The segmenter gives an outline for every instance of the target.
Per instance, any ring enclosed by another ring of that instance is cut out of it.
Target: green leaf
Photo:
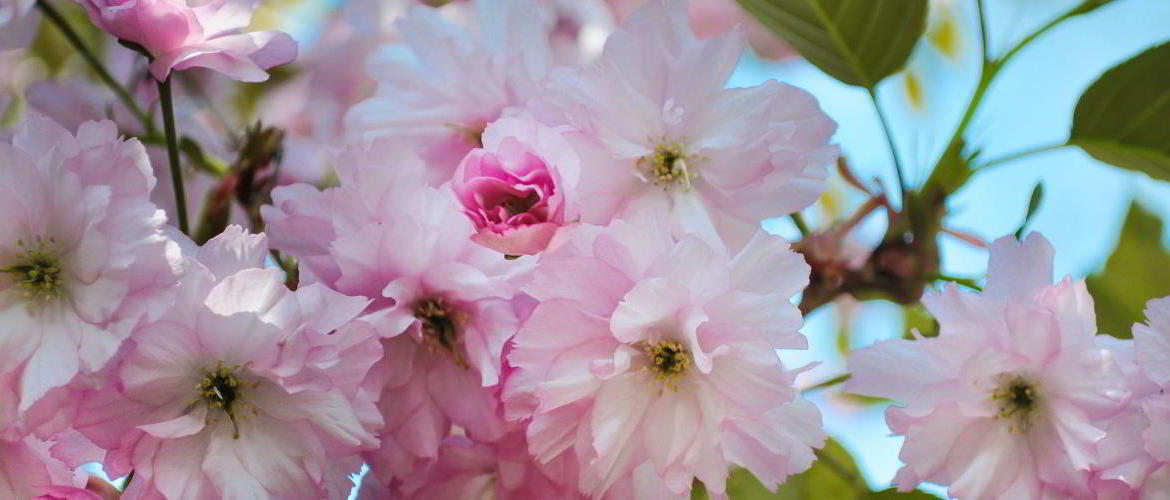
[[[820,499],[856,499],[870,491],[862,479],[858,468],[849,453],[834,440],[828,438],[825,448],[818,452],[818,459],[808,471],[791,477],[774,493],[770,491],[747,470],[738,468],[732,470],[728,479],[726,490],[728,497],[734,500],[802,500],[815,498]],[[709,496],[704,488],[692,488],[691,500],[707,500]]]
[[[1131,170],[1143,172],[1157,179],[1170,180],[1170,125],[1170,84],[1166,83],[1170,71],[1170,42],[1149,49],[1107,71],[1084,92],[1076,106],[1069,143],[1079,147],[1098,160]]]
[[[1134,323],[1144,320],[1144,308],[1147,301],[1154,298],[1170,295],[1170,254],[1162,244],[1163,222],[1156,216],[1135,203],[1130,208],[1116,247],[1102,271],[1086,278],[1087,286],[1094,300],[1099,332],[1121,338],[1131,338],[1131,328]]]
[[[1044,191],[1042,183],[1037,183],[1031,193],[1026,213],[1023,221],[1020,226],[1014,234],[1017,239],[1021,239],[1024,232],[1027,226],[1033,217],[1043,199]]]
[[[872,89],[884,78],[900,70],[905,64],[918,40],[924,33],[928,0],[737,0],[742,7],[772,31],[784,39],[807,60],[831,76],[845,83]]]

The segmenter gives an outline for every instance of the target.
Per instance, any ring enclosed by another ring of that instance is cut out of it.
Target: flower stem
[[[1021,50],[1043,34],[1065,20],[1085,12],[1086,5],[1090,4],[1092,0],[1088,0],[1081,5],[1068,11],[1054,19],[1022,39],[1001,56],[993,59],[988,52],[986,26],[987,26],[983,8],[983,0],[977,3],[981,29],[981,43],[983,47],[982,65],[979,82],[959,124],[954,133],[949,144],[953,144],[961,140],[977,111],[981,105],[992,82],[1002,68]]]
[[[906,193],[908,188],[904,175],[904,172],[892,133],[892,129],[887,118],[880,105],[874,88],[867,88],[887,141],[892,156],[899,185],[904,205]]]
[[[183,179],[179,155],[178,136],[175,124],[171,83],[172,78],[168,75],[166,80],[158,82],[158,87],[163,118],[169,161],[176,204],[176,209],[179,229],[185,234],[189,234],[187,210]]]
[[[976,169],[979,171],[987,170],[992,167],[1017,160],[1026,157],[1062,148],[1069,145],[1066,143],[1054,143],[1030,148],[1012,153],[1001,157],[989,160],[981,166]]]
[[[983,289],[975,279],[958,277],[941,274],[935,274],[932,278],[938,281],[944,281],[958,284],[982,293]]]
[[[46,0],[37,0],[37,6],[49,21],[56,25],[66,39],[78,52],[99,78],[118,98],[142,124],[147,133],[153,132],[153,124],[148,116],[136,102],[127,90],[110,74],[101,61],[85,44],[78,33],[68,23],[64,16]]]
[[[851,374],[845,373],[805,388],[801,390],[802,395],[807,393],[827,388],[843,383],[851,378]]]
[[[809,234],[810,230],[800,213],[797,212],[790,215],[792,221],[802,236],[806,236]]]

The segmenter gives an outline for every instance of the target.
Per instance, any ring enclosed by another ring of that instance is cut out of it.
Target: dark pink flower
[[[555,130],[527,117],[501,119],[489,126],[484,135],[484,148],[471,151],[461,164],[455,175],[452,186],[464,211],[473,222],[476,232],[470,239],[483,246],[510,255],[533,255],[544,249],[558,229],[576,214],[568,210],[565,180],[566,173],[575,181],[579,168],[579,160],[566,141]]]

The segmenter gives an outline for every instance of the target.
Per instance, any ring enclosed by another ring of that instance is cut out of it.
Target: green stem
[[[49,21],[56,25],[67,40],[78,52],[99,78],[118,98],[142,124],[148,134],[154,129],[149,117],[136,102],[127,90],[110,74],[101,61],[85,44],[78,33],[70,26],[64,16],[46,0],[37,0],[37,6]]]
[[[1030,148],[1005,155],[988,161],[981,166],[977,167],[977,171],[982,171],[995,166],[1011,162],[1021,158],[1058,149],[1068,146],[1068,143],[1054,143]]]
[[[989,38],[988,33],[986,18],[984,11],[984,0],[977,0],[976,7],[977,5],[978,18],[980,26],[980,38],[982,55],[982,59],[985,63],[990,60]]]
[[[810,230],[803,218],[799,212],[791,214],[790,218],[802,236],[807,236],[810,232]]]
[[[994,59],[988,54],[986,24],[982,0],[977,3],[981,32],[981,41],[984,45],[983,60],[978,84],[952,137],[948,143],[948,148],[957,147],[981,105],[993,80],[1009,61],[1015,57],[1021,50],[1043,34],[1068,18],[1079,15],[1091,10],[1089,6],[1100,0],[1088,0],[1054,19],[1027,36],[1012,47],[1003,55]]]
[[[974,279],[968,278],[963,278],[939,274],[935,274],[932,279],[939,281],[944,281],[958,284],[977,291],[983,291],[983,289]]]
[[[962,136],[981,103],[991,82],[1001,69],[1024,48],[1036,39],[1060,23],[1069,18],[1084,12],[1085,6],[1094,0],[1090,0],[1081,5],[1068,11],[1047,23],[1040,28],[1024,38],[1011,48],[1002,56],[992,59],[985,49],[983,69],[981,73],[981,80],[953,139],[957,139]],[[986,25],[982,7],[983,1],[978,2],[981,27]]]
[[[851,378],[851,374],[846,373],[831,378],[808,387],[801,390],[802,395],[807,393],[827,388],[843,383]]]
[[[904,204],[905,198],[908,188],[907,184],[905,180],[903,168],[892,133],[892,129],[887,118],[880,105],[874,89],[872,87],[867,89],[886,138],[893,160],[898,181]]]
[[[158,83],[158,87],[164,124],[168,155],[176,204],[179,229],[185,234],[189,234],[187,210],[183,179],[179,155],[178,136],[175,124],[172,93],[171,88],[172,77],[168,75],[167,79]]]
[[[136,470],[132,469],[127,476],[123,483],[121,489],[124,493],[134,478],[135,476],[135,471]]]

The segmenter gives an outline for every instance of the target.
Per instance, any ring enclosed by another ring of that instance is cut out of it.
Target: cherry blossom
[[[1004,236],[992,244],[985,294],[962,292],[952,285],[922,300],[941,326],[939,337],[885,340],[850,355],[848,391],[891,399],[903,405],[889,408],[886,421],[893,432],[906,437],[900,456],[905,463],[895,480],[901,490],[909,490],[925,480],[949,486],[948,494],[963,498],[1038,498],[1042,495],[1088,496],[1091,468],[1102,461],[1096,448],[1105,437],[1106,419],[1120,413],[1129,396],[1117,355],[1097,342],[1093,304],[1082,281],[1065,280],[1051,284],[1053,248],[1041,234],[1033,232],[1021,242]]]
[[[531,0],[475,0],[474,28],[464,28],[444,18],[433,7],[415,6],[395,24],[413,58],[404,58],[391,51],[373,60],[371,74],[379,83],[378,94],[354,108],[345,119],[352,138],[365,142],[381,137],[389,137],[407,144],[426,160],[429,183],[437,185],[447,182],[463,157],[472,149],[481,145],[481,135],[487,125],[500,117],[506,108],[520,106],[533,97],[551,64],[549,34],[553,28],[553,15],[544,3]]]
[[[637,10],[607,41],[599,62],[554,73],[540,99],[530,107],[536,115],[550,124],[568,124],[581,133],[573,142],[588,169],[583,169],[577,196],[586,201],[581,208],[583,222],[604,224],[626,207],[655,197],[670,200],[675,218],[692,232],[722,239],[734,250],[750,240],[761,219],[785,215],[813,203],[824,188],[825,167],[834,162],[838,151],[828,143],[836,124],[821,111],[815,98],[803,90],[773,81],[752,88],[724,88],[745,47],[740,31],[698,41],[688,25],[685,3],[656,0]]]
[[[110,386],[86,392],[73,424],[85,437],[106,451],[104,466],[111,475],[123,475],[133,469],[136,477],[125,494],[129,498],[305,498],[337,498],[351,487],[346,474],[358,472],[358,452],[378,446],[373,432],[382,422],[373,404],[376,395],[362,387],[368,370],[381,355],[377,340],[351,321],[369,302],[364,299],[343,296],[318,285],[288,291],[279,270],[259,268],[268,250],[263,235],[250,235],[234,225],[200,249],[187,248],[191,259],[176,305],[160,318],[137,329],[131,344],[119,357]]]
[[[0,331],[0,346],[7,354],[0,359],[0,372],[16,372],[20,411],[26,410],[52,389],[66,385],[78,374],[94,373],[103,368],[140,320],[158,317],[168,307],[177,271],[177,251],[160,230],[166,216],[148,200],[155,181],[144,148],[136,139],[122,141],[113,122],[84,122],[75,135],[44,117],[27,118],[9,144],[1,144],[0,201],[6,222],[0,224],[0,310],[5,328]]]
[[[729,254],[694,236],[673,237],[658,212],[648,212],[631,221],[619,220],[607,228],[582,227],[543,257],[526,292],[541,301],[515,338],[515,349],[507,358],[517,371],[509,377],[505,393],[510,418],[532,418],[527,429],[530,451],[541,464],[570,452],[581,465],[580,487],[593,498],[652,480],[676,497],[686,497],[694,479],[702,480],[710,492],[721,493],[730,465],[744,466],[770,488],[808,468],[813,459],[812,448],[823,444],[819,412],[793,389],[794,372],[783,369],[773,349],[805,349],[800,313],[787,299],[807,284],[808,268],[782,238],[759,232],[741,252]]]
[[[172,71],[198,67],[209,68],[233,79],[250,82],[262,81],[268,78],[267,69],[291,62],[296,56],[297,44],[287,33],[275,31],[242,32],[250,23],[257,0],[77,0],[86,10],[93,23],[120,40],[138,45],[152,56],[149,72],[159,81],[165,80]]]
[[[425,184],[422,164],[391,141],[380,140],[368,147],[354,147],[338,158],[341,186],[322,192],[303,184],[276,189],[272,195],[276,204],[263,212],[276,246],[299,258],[314,279],[340,292],[372,301],[361,321],[382,338],[386,356],[373,370],[382,387],[379,406],[387,423],[380,450],[364,454],[376,477],[386,483],[435,458],[442,440],[455,424],[477,439],[491,441],[502,436],[505,429],[493,391],[488,389],[499,384],[502,350],[518,326],[515,281],[530,265],[523,261],[508,261],[500,254],[472,242],[472,223],[461,213],[449,188],[432,188]]]
[[[527,117],[497,119],[486,130],[483,137],[485,148],[471,151],[455,173],[452,186],[464,211],[473,222],[477,231],[471,239],[488,248],[510,255],[533,255],[544,249],[560,227],[577,218],[575,200],[568,199],[580,173],[580,161],[565,139],[555,130]]]

